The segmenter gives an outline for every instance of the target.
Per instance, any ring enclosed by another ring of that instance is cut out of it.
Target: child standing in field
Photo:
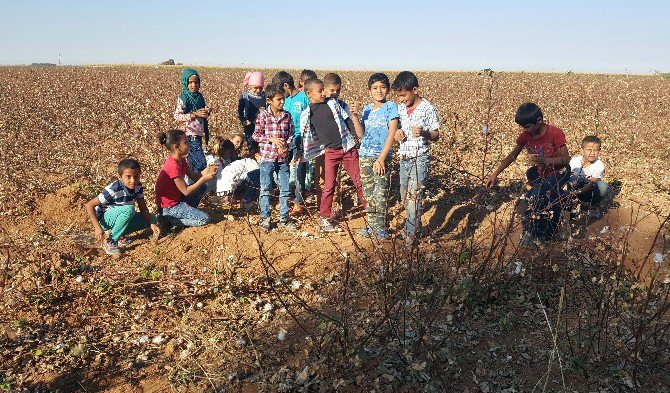
[[[174,115],[175,120],[179,123],[180,127],[185,133],[190,150],[188,157],[188,164],[190,169],[196,173],[200,173],[207,165],[203,148],[203,136],[206,146],[209,142],[208,118],[210,114],[210,110],[205,105],[205,101],[203,96],[200,92],[201,80],[199,75],[195,69],[187,68],[183,70],[181,77],[182,91],[179,96],[176,109]]]
[[[289,148],[289,160],[294,161],[298,150],[301,145],[300,130],[300,118],[302,111],[306,109],[309,104],[309,100],[304,92],[296,89],[293,77],[288,73],[284,71],[280,71],[272,78],[272,83],[283,87],[285,94],[284,110],[288,111],[291,115],[294,127],[294,142]],[[294,205],[290,215],[295,216],[307,213],[304,203],[304,194],[307,162],[293,162],[295,171],[295,184]]]
[[[375,237],[379,239],[391,239],[387,229],[386,219],[389,179],[389,169],[391,154],[395,133],[398,129],[398,111],[396,103],[387,101],[387,97],[390,85],[388,76],[382,73],[375,73],[368,79],[368,86],[373,102],[364,107],[361,119],[364,129],[362,134],[358,134],[358,138],[362,138],[359,151],[362,189],[367,202],[367,213],[368,225],[358,234],[365,237]]]
[[[266,98],[269,109],[259,114],[256,123],[253,139],[259,143],[260,153],[260,194],[259,201],[261,218],[259,224],[262,229],[268,231],[272,228],[270,198],[270,194],[272,190],[273,174],[277,175],[280,194],[280,215],[279,226],[288,229],[297,229],[296,223],[289,218],[289,175],[290,177],[288,154],[288,146],[293,143],[294,133],[294,128],[291,114],[283,109],[284,105],[284,91],[282,86],[271,84],[266,88]]]
[[[527,179],[532,188],[529,195],[529,209],[523,221],[524,227],[524,233],[521,243],[521,247],[532,247],[538,239],[530,219],[531,215],[546,208],[560,197],[561,190],[569,180],[570,172],[569,162],[570,158],[567,147],[565,135],[562,130],[552,125],[545,123],[541,109],[536,104],[528,102],[521,105],[517,110],[515,116],[515,122],[521,127],[521,131],[516,140],[516,145],[486,181],[486,187],[491,188],[495,183],[499,174],[514,162],[524,148],[528,151],[531,166],[526,173]],[[558,216],[554,219],[558,222]]]
[[[129,245],[129,241],[125,236],[131,233],[150,227],[156,237],[161,235],[154,216],[149,213],[144,197],[144,191],[140,180],[141,170],[140,163],[134,159],[124,159],[118,165],[118,179],[104,188],[100,194],[86,203],[85,207],[89,218],[95,230],[96,241],[103,241],[103,248],[107,254],[119,254],[122,246]],[[139,209],[139,213],[134,209],[135,202]]]
[[[171,130],[166,133],[161,131],[158,135],[158,142],[167,148],[170,153],[166,159],[157,177],[155,186],[156,202],[161,219],[169,222],[162,222],[169,227],[173,224],[177,226],[203,226],[210,222],[210,217],[197,208],[207,189],[206,182],[216,175],[218,164],[210,164],[200,173],[195,173],[187,164],[185,159],[189,154],[189,146],[184,130]],[[196,181],[192,185],[187,185],[184,180],[185,175]]]
[[[252,136],[254,132],[256,119],[259,113],[265,110],[266,106],[266,96],[263,90],[264,84],[264,76],[261,72],[255,71],[247,73],[243,81],[245,91],[241,93],[238,102],[238,116],[243,128],[248,147],[253,148],[257,147],[257,142],[253,140]]]
[[[323,79],[326,98],[335,99],[340,106],[347,115],[351,115],[350,108],[344,101],[339,99],[342,86],[342,81],[339,75],[335,73],[329,73],[325,75]],[[340,168],[337,174],[336,185],[334,193],[333,214],[332,212],[333,217],[338,217],[342,216],[342,196],[341,187],[343,180],[343,174]],[[319,173],[323,174],[322,169]]]
[[[339,168],[342,163],[350,176],[356,188],[359,200],[364,208],[367,208],[361,185],[358,152],[356,146],[356,139],[351,130],[355,129],[357,133],[363,134],[362,127],[356,114],[348,115],[335,99],[326,99],[324,91],[324,83],[318,79],[310,79],[305,82],[304,90],[310,101],[309,107],[302,113],[300,122],[302,141],[301,160],[310,160],[323,155],[325,180],[323,188],[319,210],[319,224],[322,230],[327,232],[339,230],[331,221],[333,196],[337,179],[337,173]]]
[[[397,75],[391,87],[394,91],[398,101],[398,110],[401,128],[395,132],[395,139],[400,142],[399,155],[400,164],[399,169],[400,192],[404,207],[407,212],[407,219],[402,233],[408,246],[414,245],[421,226],[422,203],[425,181],[429,175],[430,155],[430,143],[439,140],[439,123],[437,110],[429,101],[419,95],[419,83],[417,78],[412,72],[404,71]]]
[[[605,169],[605,164],[598,158],[601,148],[601,140],[596,136],[586,136],[581,143],[582,155],[577,155],[571,159],[570,164],[572,174],[570,178],[570,186],[574,191],[580,201],[588,205],[590,218],[600,218],[601,214],[599,206],[609,187],[607,183],[603,180]]]

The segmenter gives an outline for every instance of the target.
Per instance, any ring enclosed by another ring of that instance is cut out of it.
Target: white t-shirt
[[[438,113],[434,106],[426,99],[423,97],[421,102],[414,110],[411,114],[407,114],[407,108],[404,103],[398,104],[398,111],[400,123],[400,127],[406,136],[406,139],[400,143],[399,154],[402,157],[412,158],[429,154],[429,142],[425,137],[413,137],[412,126],[420,126],[426,131],[434,131],[439,129]]]
[[[581,178],[596,178],[602,180],[605,172],[605,167],[603,162],[597,158],[591,165],[586,168],[582,168],[583,159],[583,155],[579,155],[572,158],[570,162],[571,170],[574,175]]]
[[[246,178],[248,172],[259,169],[259,165],[257,161],[253,159],[246,158],[237,160],[225,166],[226,167],[220,166],[216,178],[211,180],[214,184],[212,191],[215,191],[217,195],[228,195],[234,191]],[[208,189],[210,187],[208,183]]]

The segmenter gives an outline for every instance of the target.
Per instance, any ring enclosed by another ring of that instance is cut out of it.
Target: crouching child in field
[[[491,188],[495,183],[499,174],[516,160],[521,151],[527,149],[531,166],[526,172],[527,180],[531,187],[528,196],[528,207],[523,220],[524,234],[520,243],[521,247],[535,247],[538,240],[542,241],[554,235],[561,211],[559,201],[570,175],[569,164],[570,159],[564,132],[560,129],[545,122],[540,107],[533,103],[528,102],[521,105],[517,110],[515,116],[515,121],[520,127],[520,132],[516,140],[516,145],[486,181],[486,187]],[[551,214],[550,219],[538,219],[532,218],[540,213]]]
[[[216,163],[208,165],[201,173],[196,173],[187,165],[186,158],[189,153],[189,145],[183,130],[171,130],[166,133],[161,131],[158,135],[158,141],[170,151],[169,155],[166,159],[157,177],[155,186],[156,202],[161,223],[165,227],[203,226],[210,222],[210,217],[204,212],[197,208],[201,200],[207,192],[207,187],[205,183],[215,177],[218,165]],[[194,180],[193,184],[187,185],[184,179],[185,175]]]
[[[131,242],[125,235],[151,227],[154,236],[160,236],[160,231],[156,219],[148,210],[144,196],[144,190],[140,180],[141,170],[140,163],[134,159],[124,159],[118,165],[118,179],[104,188],[100,194],[85,204],[86,211],[95,231],[96,241],[102,241],[103,248],[107,254],[120,254],[122,246],[127,246]],[[139,209],[139,215],[135,208],[135,203]]]
[[[570,178],[570,187],[582,203],[586,204],[588,209],[590,218],[600,218],[601,215],[600,206],[602,199],[607,193],[609,186],[603,179],[605,168],[605,164],[598,158],[601,148],[601,140],[596,136],[586,136],[581,143],[582,155],[577,155],[571,159],[570,164],[572,174]]]
[[[233,202],[234,197],[242,196],[241,207],[245,209],[252,207],[257,199],[258,191],[260,184],[260,168],[259,163],[260,159],[260,155],[257,150],[249,150],[249,158],[239,159],[231,163],[217,173],[217,178],[211,181],[215,181],[215,192],[217,196],[226,196],[229,202]]]

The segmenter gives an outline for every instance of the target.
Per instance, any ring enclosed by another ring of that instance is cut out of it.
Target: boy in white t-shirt
[[[601,148],[601,140],[596,136],[586,136],[581,143],[582,155],[577,155],[571,159],[570,164],[572,174],[570,178],[570,184],[572,189],[581,202],[589,204],[589,217],[598,219],[601,215],[599,208],[602,199],[607,193],[609,186],[603,179],[605,168],[604,163],[598,158]]]

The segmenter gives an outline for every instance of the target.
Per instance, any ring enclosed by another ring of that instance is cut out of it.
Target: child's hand
[[[540,154],[529,154],[529,162],[531,166],[536,166],[534,165],[542,164],[543,158]]]
[[[156,238],[160,237],[161,233],[159,226],[153,223],[150,226],[154,237]]]
[[[108,241],[108,236],[106,232],[100,227],[95,229],[95,235],[96,241],[100,242],[101,241]]]
[[[251,121],[247,120],[244,122],[245,127],[246,126],[247,126],[251,125]]]
[[[394,137],[396,141],[401,142],[405,140],[406,138],[406,136],[403,130],[401,129],[397,129],[399,130],[396,130]]]
[[[196,117],[201,118],[207,118],[209,115],[209,110],[205,108],[202,108],[195,112]]]
[[[495,184],[497,179],[497,176],[493,175],[491,175],[486,181],[485,185],[487,189],[491,189]]]
[[[412,131],[413,135],[415,138],[422,137],[423,135],[423,127],[421,126],[412,126]]]
[[[379,176],[385,175],[386,171],[384,162],[378,159],[374,162],[373,167],[374,172]]]
[[[280,138],[269,138],[268,141],[276,145],[278,149],[279,150],[283,150],[285,153],[286,149],[286,141]]]
[[[352,117],[360,118],[361,108],[361,104],[358,102],[354,102],[350,107],[350,112]]]

